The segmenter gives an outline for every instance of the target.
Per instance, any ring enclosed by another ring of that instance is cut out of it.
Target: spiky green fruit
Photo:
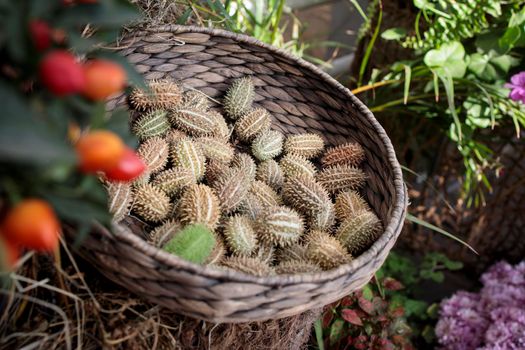
[[[170,114],[169,117],[174,126],[192,136],[205,136],[213,134],[217,126],[216,123],[216,118],[207,111],[193,107],[179,107]]]
[[[208,184],[212,184],[220,177],[229,169],[229,164],[214,160],[209,160],[206,165],[205,179]]]
[[[270,186],[263,182],[258,180],[255,180],[252,185],[250,189],[250,193],[261,203],[263,207],[268,207],[277,206],[282,204],[282,199]]]
[[[321,272],[321,268],[316,264],[312,262],[308,261],[287,261],[279,263],[275,268],[275,272],[278,274],[301,274]]]
[[[324,141],[319,135],[311,133],[307,133],[303,134],[293,135],[288,136],[284,144],[284,149],[287,154],[292,154],[308,158],[306,159],[315,157],[321,153],[324,148]]]
[[[324,270],[329,270],[350,262],[353,258],[344,247],[336,238],[325,232],[321,231],[315,231],[308,234],[307,255],[310,260],[317,264]]]
[[[249,142],[262,133],[270,129],[271,121],[271,117],[269,113],[264,109],[260,108],[256,108],[251,110],[237,120],[234,127],[236,133],[238,137],[241,141]]]
[[[253,228],[252,221],[247,216],[235,215],[230,217],[225,226],[224,230],[224,234],[228,246],[235,255],[241,255],[250,256],[257,246],[257,237]]]
[[[195,142],[200,148],[203,154],[207,159],[211,160],[215,160],[224,163],[229,163],[232,159],[234,155],[234,150],[230,143],[227,143],[220,139],[215,137],[201,137],[194,140]]]
[[[228,257],[222,261],[221,265],[234,270],[248,274],[260,277],[271,275],[273,271],[268,265],[258,259],[244,256],[232,256]]]
[[[215,229],[219,220],[220,212],[220,205],[219,200],[211,188],[203,184],[194,184],[185,189],[178,203],[177,210],[177,216],[182,224],[193,224],[197,223],[202,224],[213,230]]]
[[[270,159],[260,163],[257,167],[256,175],[256,179],[264,182],[274,189],[274,190],[279,191],[282,186],[284,181],[284,177],[281,169],[278,163],[274,160]]]
[[[332,194],[336,194],[341,191],[354,190],[363,186],[366,180],[366,175],[362,170],[352,166],[346,165],[338,165],[330,167],[324,169],[316,176],[316,180],[326,189]]]
[[[363,161],[365,156],[364,151],[360,144],[356,143],[348,143],[341,145],[328,149],[321,159],[322,167],[328,167],[336,165],[349,165],[357,167]]]
[[[268,130],[258,135],[254,140],[251,146],[252,153],[258,160],[263,161],[271,159],[276,157],[281,154],[283,147],[283,143],[284,137],[282,133],[278,131],[272,130]]]
[[[257,167],[255,162],[251,156],[245,153],[240,152],[235,154],[232,160],[231,167],[237,168],[246,173],[248,177],[250,182],[255,180],[256,172]]]
[[[291,261],[306,261],[309,259],[307,253],[307,249],[306,245],[299,243],[298,243],[282,248],[278,251],[278,259],[281,263]],[[304,236],[303,239],[304,241]]]
[[[275,244],[281,246],[285,246],[293,244],[299,241],[304,231],[304,225],[303,220],[297,212],[285,206],[273,206],[275,207],[268,208],[261,214],[256,224],[256,231],[261,240],[269,244]]]
[[[108,208],[109,212],[113,215],[113,220],[117,222],[121,220],[129,213],[131,205],[133,198],[132,188],[129,183],[121,182],[116,182],[107,184],[108,200]]]
[[[187,140],[190,138],[187,134],[180,130],[174,129],[170,129],[166,134],[164,137],[165,141],[171,146],[180,140]]]
[[[204,175],[206,169],[205,162],[205,158],[200,149],[193,141],[189,140],[179,140],[172,145],[171,150],[171,156],[173,163],[175,167],[180,167],[188,169],[192,172],[194,176],[197,181],[201,180]]]
[[[305,175],[313,178],[316,174],[317,170],[313,163],[303,157],[291,154],[289,154],[282,158],[279,164],[285,177],[297,177],[303,175]]]
[[[152,181],[151,184],[156,187],[162,190],[169,195],[173,195],[178,193],[186,187],[191,185],[196,182],[194,174],[188,169],[180,167],[175,167],[158,173]]]
[[[238,208],[248,193],[250,186],[250,180],[245,172],[238,168],[230,168],[212,184],[220,201],[222,209],[227,213],[230,213]]]
[[[183,95],[182,106],[202,110],[206,110],[209,108],[209,104],[207,95],[197,90],[188,90]]]
[[[342,222],[336,233],[337,240],[338,238],[352,255],[357,256],[367,249],[378,239],[382,232],[382,224],[378,217],[371,210],[361,210]]]
[[[223,259],[224,259],[226,254],[226,250],[224,242],[220,238],[214,237],[216,238],[216,242],[213,249],[211,253],[208,257],[205,262],[205,264],[209,265],[213,265],[220,264]]]
[[[153,222],[158,222],[168,217],[172,207],[169,197],[161,190],[150,184],[143,184],[135,187],[133,196],[134,196],[133,210],[146,220]]]
[[[234,80],[227,92],[224,101],[224,109],[230,118],[237,119],[242,116],[246,113],[251,109],[253,100],[255,95],[253,83],[251,77],[244,77]]]
[[[170,240],[182,229],[182,225],[177,221],[173,219],[169,219],[159,226],[154,229],[148,234],[147,241],[151,244],[156,247],[162,247],[166,242]]]
[[[140,117],[133,123],[132,130],[133,132],[139,139],[144,140],[148,138],[158,136],[162,136],[166,134],[170,128],[170,125],[167,116],[167,112],[163,110],[154,110]]]
[[[333,206],[329,195],[325,189],[311,177],[304,175],[296,177],[291,177],[286,180],[283,189],[283,197],[286,203],[302,213],[310,216],[314,213],[321,211],[327,206]]]
[[[197,264],[204,264],[211,254],[216,243],[216,240],[212,232],[206,226],[199,224],[187,226],[175,235],[163,248],[165,251],[178,256],[184,259]]]
[[[182,90],[180,86],[173,82],[168,80],[155,80],[148,83],[149,91],[137,89],[134,89],[130,96],[130,102],[133,108],[140,111],[143,111],[151,109],[171,109],[177,107],[182,101]]]
[[[243,200],[239,206],[238,211],[242,214],[246,215],[253,220],[259,217],[260,213],[263,211],[264,207],[260,200],[252,193],[250,191]]]
[[[167,141],[160,137],[152,137],[143,142],[138,148],[137,153],[144,161],[150,174],[155,173],[164,169],[168,161],[169,153],[169,145]]]
[[[338,194],[336,198],[335,205],[336,216],[338,220],[343,221],[354,215],[357,212],[364,210],[371,210],[368,204],[358,192],[352,190],[348,190]]]

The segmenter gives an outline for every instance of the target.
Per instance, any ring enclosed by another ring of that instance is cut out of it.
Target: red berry
[[[126,83],[126,72],[121,66],[111,61],[99,59],[88,61],[84,66],[84,74],[86,81],[85,87],[83,91],[83,95],[92,100],[98,101],[103,100],[116,93],[121,91],[124,87]]]
[[[40,251],[51,251],[57,248],[59,240],[60,230],[60,224],[52,208],[46,201],[39,199],[26,199],[11,209],[7,214],[2,224],[2,232],[8,241],[19,246]]]
[[[108,179],[112,181],[129,181],[133,180],[142,174],[146,168],[144,161],[131,149],[127,148],[124,154],[116,166],[106,171],[105,174]]]
[[[44,51],[51,46],[51,42],[52,30],[48,23],[44,21],[40,20],[32,20],[29,24],[29,29],[32,40],[35,46],[38,51]]]
[[[83,90],[85,86],[85,79],[82,67],[76,60],[74,56],[68,52],[63,50],[57,50],[51,52],[44,57],[40,63],[39,71],[42,82],[51,92],[58,96],[63,96],[77,93]]]

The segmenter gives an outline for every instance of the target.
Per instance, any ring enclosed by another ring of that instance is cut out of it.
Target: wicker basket
[[[170,77],[214,97],[221,97],[233,78],[251,75],[256,86],[255,104],[269,110],[274,117],[273,127],[287,134],[310,131],[322,134],[328,144],[335,145],[354,139],[364,147],[366,155],[364,170],[370,178],[364,194],[384,224],[385,232],[370,249],[349,264],[327,272],[304,275],[257,277],[233,271],[222,271],[190,263],[153,247],[143,240],[141,227],[132,223],[127,225],[121,224],[111,233],[99,225],[81,246],[80,253],[95,265],[111,280],[148,299],[182,314],[214,322],[247,322],[287,317],[334,302],[367,283],[386,258],[402,229],[407,203],[407,198],[400,168],[390,141],[382,128],[364,105],[336,81],[310,64],[249,37],[218,30],[179,26],[165,26],[126,36],[119,44],[119,49],[148,80]],[[110,109],[124,101],[123,97],[110,102]]]

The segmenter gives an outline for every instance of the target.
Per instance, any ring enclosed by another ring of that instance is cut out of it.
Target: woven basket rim
[[[163,25],[144,29],[126,34],[123,39],[129,40],[135,37],[139,40],[142,35],[158,32],[172,32],[177,40],[184,41],[176,38],[176,34],[189,33],[199,33],[233,39],[239,42],[257,46],[287,59],[321,77],[332,87],[344,94],[353,104],[358,112],[369,121],[386,150],[387,161],[391,168],[394,176],[395,198],[394,205],[391,209],[391,217],[379,239],[366,251],[350,262],[335,269],[310,274],[280,275],[259,277],[232,270],[221,270],[211,267],[194,264],[155,247],[131,232],[129,228],[123,224],[114,224],[111,234],[101,224],[95,224],[96,229],[113,235],[118,239],[126,242],[136,249],[154,259],[161,260],[166,268],[177,268],[204,277],[231,282],[260,284],[267,285],[282,285],[304,283],[319,283],[332,280],[345,275],[350,274],[377,256],[401,231],[399,227],[404,221],[408,202],[406,188],[403,180],[401,168],[397,160],[392,144],[385,131],[367,107],[346,88],[329,75],[314,65],[283,50],[264,43],[246,35],[233,33],[225,30],[181,25]]]

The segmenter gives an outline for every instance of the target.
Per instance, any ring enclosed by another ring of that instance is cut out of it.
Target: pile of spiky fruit
[[[131,107],[138,113],[131,127],[142,142],[137,152],[147,164],[148,174],[132,184],[116,183],[109,184],[110,208],[118,221],[129,213],[155,226],[147,236],[152,244],[194,262],[228,268],[255,275],[310,273],[331,269],[348,262],[368,248],[382,232],[382,224],[357,191],[366,183],[365,173],[358,167],[365,157],[360,144],[350,143],[325,150],[323,139],[318,135],[309,133],[286,136],[271,128],[271,115],[267,110],[253,107],[254,87],[251,78],[236,79],[227,92],[223,102],[223,109],[231,127],[220,112],[210,109],[208,96],[196,90],[183,91],[179,85],[169,81],[154,81],[150,83],[150,91],[134,91],[129,99]]]

